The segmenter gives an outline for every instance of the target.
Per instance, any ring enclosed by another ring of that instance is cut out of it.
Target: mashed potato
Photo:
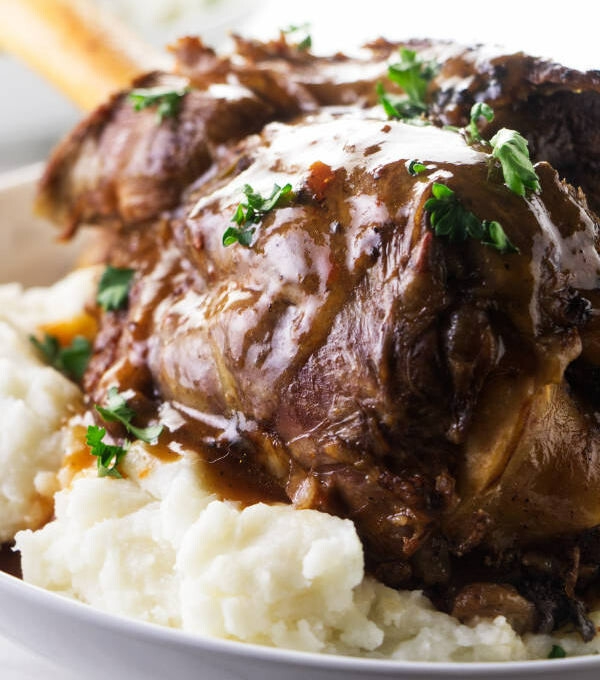
[[[470,627],[435,609],[419,591],[397,592],[365,576],[362,547],[352,522],[317,511],[259,504],[242,508],[236,503],[219,501],[203,487],[201,470],[191,454],[169,464],[157,462],[138,441],[124,460],[127,479],[98,478],[94,470],[85,471],[56,496],[56,519],[40,531],[22,531],[17,537],[26,580],[108,611],[190,631],[229,639],[308,651],[416,660],[494,661],[546,657],[552,644],[560,643],[570,653],[600,652],[599,640],[585,645],[575,634],[556,639],[548,636],[518,636],[502,616]]]
[[[4,474],[0,490],[0,528],[4,541],[24,526],[17,536],[25,580],[108,611],[193,632],[236,640],[309,651],[414,660],[494,661],[546,657],[552,644],[561,644],[568,654],[600,653],[600,639],[584,645],[578,635],[519,637],[502,616],[467,626],[436,609],[420,591],[393,591],[365,575],[362,546],[352,522],[313,510],[294,510],[290,506],[257,504],[244,508],[233,502],[220,501],[205,487],[201,466],[192,453],[167,464],[152,455],[147,445],[135,441],[122,464],[126,479],[99,478],[93,466],[74,474],[68,464],[56,475],[62,456],[81,439],[59,427],[79,397],[78,389],[54,370],[42,365],[30,349],[26,336],[36,325],[80,313],[95,278],[92,272],[75,274],[51,289],[22,292],[16,287],[0,287],[0,427],[0,453]],[[41,529],[31,531],[48,518],[49,499],[58,478],[64,488],[55,494],[55,518]],[[170,429],[179,425],[165,410],[163,420]],[[600,626],[600,612],[591,617]]]
[[[72,317],[81,312],[94,280],[94,270],[81,270],[52,288],[39,288],[23,292],[17,284],[0,286],[0,465],[2,472],[0,483],[0,542],[11,540],[16,531],[25,528],[36,528],[47,520],[52,511],[52,495],[56,489],[55,476],[63,458],[64,444],[60,426],[80,401],[80,390],[71,382],[54,370],[44,365],[28,341],[28,335],[36,331],[38,324]]]
[[[138,442],[126,456],[126,480],[98,478],[92,469],[76,478],[71,486],[56,495],[56,519],[38,532],[24,531],[17,536],[26,581],[80,599],[105,610],[191,631],[237,640],[305,650],[338,653],[385,653],[416,658],[501,659],[524,655],[523,644],[503,618],[471,629],[436,611],[420,593],[398,593],[364,577],[363,550],[352,522],[312,510],[295,510],[288,506],[253,505],[243,509],[235,503],[218,501],[202,487],[200,472],[191,455],[171,464],[156,464],[148,475],[146,453]]]
[[[94,265],[76,270],[50,287],[34,287],[25,289],[18,283],[0,285],[0,319],[8,321],[19,329],[26,336],[36,331],[39,326],[72,319],[82,314],[88,301],[93,298],[98,278],[102,269]]]

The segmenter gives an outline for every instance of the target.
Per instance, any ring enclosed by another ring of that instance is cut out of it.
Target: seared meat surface
[[[70,234],[82,223],[103,224],[117,232],[110,264],[137,270],[126,310],[105,313],[84,384],[91,403],[102,401],[109,387],[135,391],[135,410],[151,418],[166,401],[184,417],[184,425],[160,438],[165,445],[185,445],[229,480],[223,494],[248,499],[282,500],[352,518],[362,539],[369,568],[391,586],[428,588],[437,602],[463,619],[504,611],[520,630],[576,621],[585,636],[593,635],[581,599],[594,581],[599,563],[594,528],[600,524],[600,437],[588,368],[597,366],[598,223],[584,196],[561,179],[582,182],[595,202],[600,141],[588,124],[600,118],[600,80],[522,55],[490,56],[485,51],[421,42],[413,45],[442,66],[429,86],[430,118],[437,125],[419,126],[387,120],[373,93],[396,46],[378,40],[369,59],[317,58],[279,42],[265,45],[238,40],[238,58],[219,57],[191,38],[177,44],[178,73],[146,75],[141,85],[189,82],[178,116],[159,122],[153,109],[135,112],[124,93],[88,118],[57,150],[41,183],[40,205]],[[472,102],[487,100],[498,112],[490,127],[516,126],[532,143],[541,190],[523,198],[508,190],[485,145],[469,145],[462,133],[441,128],[441,124],[465,125]],[[478,219],[499,221],[518,252],[503,253],[474,239],[458,242],[434,234],[425,205],[435,183],[445,184]],[[261,219],[250,247],[221,244],[247,184],[264,196],[289,182],[294,196]],[[428,170],[412,177],[405,164],[416,157]]]

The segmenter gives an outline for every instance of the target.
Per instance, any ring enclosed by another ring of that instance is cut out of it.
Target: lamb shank
[[[91,410],[115,385],[149,421],[168,402],[185,424],[161,435],[160,443],[195,450],[224,497],[287,502],[353,519],[363,543],[368,570],[393,587],[424,587],[438,605],[464,619],[503,612],[518,630],[548,630],[573,621],[586,639],[596,632],[586,616],[600,578],[600,390],[598,219],[593,211],[600,203],[600,72],[579,73],[532,57],[426,41],[408,43],[424,63],[436,63],[426,83],[426,109],[417,120],[389,120],[375,92],[399,46],[379,39],[364,58],[317,57],[282,40],[266,44],[238,39],[236,55],[221,58],[195,38],[185,38],[175,46],[176,72],[148,74],[134,83],[134,91],[179,92],[176,109],[164,117],[152,106],[136,111],[129,93],[120,93],[85,120],[54,152],[40,186],[39,207],[70,235],[82,224],[102,226],[106,233],[106,263],[136,270],[126,309],[104,312],[84,386]],[[539,186],[523,196],[510,190],[485,141],[502,128],[515,128],[528,139]],[[434,226],[435,200],[488,235],[473,239]],[[472,104],[486,101],[496,112],[476,139],[457,129],[468,124]],[[232,245],[222,239],[229,229],[235,234]]]

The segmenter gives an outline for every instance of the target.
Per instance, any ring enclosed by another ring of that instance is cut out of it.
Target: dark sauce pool
[[[2,571],[18,578],[22,578],[20,553],[12,550],[13,543],[9,544],[3,544],[0,548],[0,571]]]

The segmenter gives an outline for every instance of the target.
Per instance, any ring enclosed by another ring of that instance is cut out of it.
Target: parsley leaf
[[[123,395],[119,393],[116,387],[112,387],[108,390],[107,397],[107,402],[105,408],[95,404],[95,407],[105,421],[114,422],[120,422],[126,429],[130,433],[138,439],[148,443],[155,443],[163,429],[161,424],[140,428],[132,425],[131,421],[136,415],[135,411],[129,407]]]
[[[525,196],[526,189],[539,192],[540,188],[539,179],[530,160],[527,140],[514,130],[501,128],[491,140],[491,144],[493,148],[492,156],[500,161],[505,182],[509,189],[520,196]]]
[[[492,157],[500,161],[505,182],[508,188],[518,195],[524,197],[527,190],[540,191],[539,179],[530,160],[527,140],[514,130],[503,128],[499,130],[489,142],[482,138],[477,126],[477,122],[481,116],[492,122],[494,115],[493,109],[486,102],[477,102],[472,106],[470,114],[470,122],[466,130],[472,141],[478,141],[493,146]]]
[[[157,86],[149,88],[140,88],[132,90],[128,95],[134,106],[135,111],[140,111],[148,107],[157,106],[157,114],[160,122],[169,117],[175,117],[179,111],[182,99],[189,90],[188,86],[175,89],[163,86]]]
[[[28,336],[30,341],[42,355],[46,363],[56,368],[60,351],[60,345],[58,339],[54,336],[45,333],[43,341],[41,341],[33,335]]]
[[[467,210],[457,198],[454,191],[444,184],[434,183],[432,189],[433,197],[427,200],[425,204],[425,210],[429,213],[431,226],[437,236],[447,236],[450,241],[463,242],[469,237],[480,241],[485,245],[491,246],[502,253],[514,253],[519,251],[509,240],[499,222],[486,220],[482,222],[471,212]]]
[[[416,176],[421,173],[426,171],[427,167],[419,161],[415,159],[406,162],[405,165],[409,174],[412,176]]]
[[[70,346],[61,349],[58,356],[57,364],[57,368],[66,374],[71,376],[80,381],[86,369],[92,352],[92,347],[90,342],[84,336],[76,336],[73,340]]]
[[[295,46],[300,51],[304,51],[312,47],[312,40],[311,36],[309,32],[311,23],[307,22],[299,25],[290,25],[280,31],[286,35],[301,32],[305,33],[305,37]]]
[[[242,192],[246,195],[246,202],[238,205],[231,221],[236,223],[238,227],[229,227],[223,234],[222,240],[224,247],[236,243],[249,248],[256,228],[248,225],[258,224],[268,212],[290,200],[294,197],[291,184],[281,187],[275,183],[271,195],[267,198],[263,198],[260,194],[255,192],[251,186],[246,184]]]
[[[394,82],[398,84],[407,95],[410,102],[414,105],[418,105],[426,109],[425,97],[428,84],[436,74],[438,67],[434,62],[423,62],[417,55],[416,51],[405,48],[400,48],[400,54],[401,58],[400,62],[390,65],[388,69],[388,77]]]
[[[427,105],[425,101],[425,97],[428,84],[437,72],[438,66],[432,62],[424,62],[418,57],[416,52],[402,47],[400,53],[401,61],[388,67],[388,78],[399,85],[406,92],[405,97],[386,93],[383,85],[380,81],[376,86],[379,101],[382,105],[387,115],[392,118],[400,119],[415,125],[430,125],[430,122],[421,117],[427,110]]]
[[[502,253],[516,253],[520,252],[518,248],[511,243],[499,222],[495,221],[483,220],[482,225],[484,235],[481,240],[483,244],[493,247]]]
[[[564,658],[567,656],[566,652],[562,646],[558,645],[553,645],[548,655],[548,659]]]
[[[379,102],[383,107],[385,112],[389,117],[420,125],[427,125],[431,123],[419,117],[427,110],[425,106],[418,103],[411,102],[407,97],[393,94],[386,92],[382,83],[378,82],[376,85],[376,91],[378,95]]]
[[[133,276],[135,272],[133,269],[121,268],[116,268],[109,265],[104,272],[99,283],[96,300],[99,305],[106,311],[121,309],[126,304]]]
[[[106,429],[96,426],[88,426],[86,437],[86,443],[90,447],[92,455],[97,456],[98,475],[101,477],[108,476],[116,478],[122,478],[122,476],[116,467],[126,454],[130,443],[126,441],[124,446],[109,445],[103,442],[102,440],[106,433]]]
[[[472,107],[470,113],[470,122],[467,127],[467,131],[473,141],[484,142],[486,145],[488,142],[482,138],[477,125],[479,118],[483,117],[490,123],[494,117],[494,111],[486,102],[476,102]]]
[[[69,347],[61,348],[57,338],[46,333],[42,342],[33,336],[28,337],[30,341],[42,355],[44,359],[48,364],[68,377],[77,380],[81,380],[86,369],[91,355],[92,349],[91,344],[84,336],[76,336]]]
[[[303,51],[311,48],[312,46],[312,39],[310,34],[307,34],[304,39],[298,43],[298,50]]]
[[[245,229],[239,229],[235,227],[228,227],[223,235],[222,242],[225,247],[238,243],[245,247],[250,247],[255,230],[255,228]]]

